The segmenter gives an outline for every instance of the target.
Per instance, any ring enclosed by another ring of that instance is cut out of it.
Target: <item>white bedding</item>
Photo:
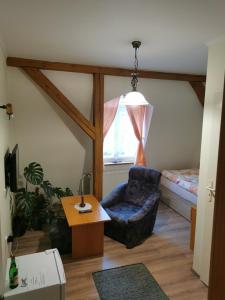
[[[162,171],[162,175],[169,180],[173,182],[182,188],[196,195],[197,197],[198,192],[198,188],[199,170],[197,169],[182,169],[180,170],[164,170]]]
[[[194,194],[186,190],[170,180],[163,176],[161,178],[161,184],[176,194],[180,196],[186,200],[194,204],[197,204],[197,196]]]

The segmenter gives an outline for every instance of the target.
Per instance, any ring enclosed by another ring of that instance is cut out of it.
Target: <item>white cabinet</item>
[[[46,250],[46,251],[28,255],[16,257],[16,263],[18,268],[19,282],[19,286],[14,289],[9,289],[9,279],[8,272],[10,265],[10,258],[7,262],[6,287],[4,297],[4,298],[10,300],[42,300],[46,299],[63,300],[65,299],[65,284],[66,282],[64,270],[60,255],[59,254],[57,249]]]

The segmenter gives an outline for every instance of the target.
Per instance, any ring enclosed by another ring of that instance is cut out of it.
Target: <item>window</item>
[[[113,163],[134,162],[136,155],[138,145],[138,141],[135,136],[131,122],[125,106],[120,104],[119,104],[117,112],[114,120],[104,140],[103,152],[104,158],[104,163]]]

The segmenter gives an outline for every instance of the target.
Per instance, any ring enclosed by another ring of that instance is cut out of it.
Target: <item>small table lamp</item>
[[[91,204],[86,202],[85,204],[84,199],[84,179],[86,175],[85,173],[80,180],[80,189],[79,189],[81,197],[81,201],[80,203],[75,205],[74,207],[80,212],[91,212],[92,205]]]

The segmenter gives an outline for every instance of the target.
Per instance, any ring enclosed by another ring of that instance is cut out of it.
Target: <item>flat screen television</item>
[[[18,165],[19,161],[18,156],[19,151],[18,150],[18,145],[17,143],[12,152],[10,156],[10,188],[11,192],[17,192],[18,186],[17,182],[18,180],[18,174],[19,170]]]
[[[5,179],[5,188],[9,187],[10,185],[10,159],[11,153],[10,155],[9,149],[8,149],[5,155],[4,159],[4,163]]]
[[[10,188],[11,192],[17,192],[18,186],[18,174],[19,170],[18,166],[19,160],[18,154],[19,154],[18,148],[18,144],[16,144],[11,153],[7,149],[4,160],[5,174],[5,185]]]

